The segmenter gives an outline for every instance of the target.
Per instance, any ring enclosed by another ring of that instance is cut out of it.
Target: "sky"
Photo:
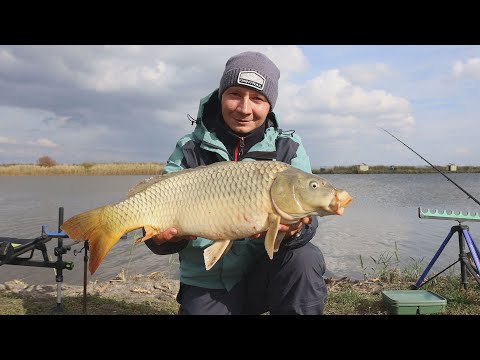
[[[480,113],[480,46],[460,45],[251,45],[129,45],[53,45],[0,45],[0,164],[34,163],[42,156],[49,156],[59,163],[76,164],[87,162],[166,162],[180,137],[194,130],[187,115],[196,118],[200,99],[218,88],[227,59],[243,51],[260,51],[272,59],[281,71],[278,99],[274,110],[283,130],[294,130],[301,138],[313,167],[347,166],[360,164],[429,166],[421,158],[379,128],[385,128],[433,164],[443,166],[450,164],[480,166],[480,131],[477,125]]]

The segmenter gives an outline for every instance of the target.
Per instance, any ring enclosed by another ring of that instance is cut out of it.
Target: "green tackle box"
[[[432,314],[444,311],[447,303],[447,300],[443,297],[431,291],[423,290],[384,290],[382,293],[382,299],[390,314],[395,315],[401,315]]]

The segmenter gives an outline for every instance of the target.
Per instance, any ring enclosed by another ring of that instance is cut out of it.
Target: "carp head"
[[[296,168],[292,167],[278,174],[271,187],[271,198],[275,209],[281,217],[290,220],[296,220],[305,216],[314,215],[322,216],[333,215],[342,215],[345,207],[349,205],[353,198],[345,190],[336,188],[326,180],[316,175],[308,173]]]

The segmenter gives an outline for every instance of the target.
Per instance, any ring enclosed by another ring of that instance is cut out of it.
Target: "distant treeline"
[[[397,173],[438,173],[435,169],[430,166],[388,166],[382,165],[368,166],[368,171],[360,171],[359,166],[356,165],[352,166],[340,166],[313,168],[312,172],[316,174],[366,174]],[[450,171],[447,166],[434,165],[437,169],[445,173],[480,173],[480,166],[457,166],[456,171]]]

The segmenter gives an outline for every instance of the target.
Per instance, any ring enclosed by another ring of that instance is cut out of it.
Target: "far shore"
[[[412,174],[433,173],[437,173],[439,172],[429,165],[421,166],[413,166],[391,165],[387,166],[385,165],[363,166],[353,165],[351,166],[339,166],[327,167],[313,168],[312,172],[316,174],[396,174],[400,173],[405,174],[405,173]],[[480,173],[480,166],[456,166],[454,170],[447,166],[434,165],[438,170],[444,173]]]
[[[60,175],[81,176],[104,175],[154,175],[161,174],[165,164],[161,163],[100,163],[86,162],[81,164],[59,164],[51,166],[43,166],[32,164],[14,164],[0,165],[0,176],[55,176]]]
[[[49,166],[42,166],[34,164],[0,164],[0,176],[50,176],[65,175],[76,176],[109,175],[154,175],[161,174],[165,164],[152,162],[148,163],[100,163],[86,162],[81,164],[60,164]],[[353,165],[349,166],[314,167],[312,171],[316,174],[392,174],[407,173],[411,174],[432,173],[437,173],[437,170],[429,166],[409,166],[379,165],[369,166],[366,171],[364,166]],[[445,173],[480,173],[480,166],[457,166],[454,172],[447,166],[437,166],[436,164],[437,169]]]

